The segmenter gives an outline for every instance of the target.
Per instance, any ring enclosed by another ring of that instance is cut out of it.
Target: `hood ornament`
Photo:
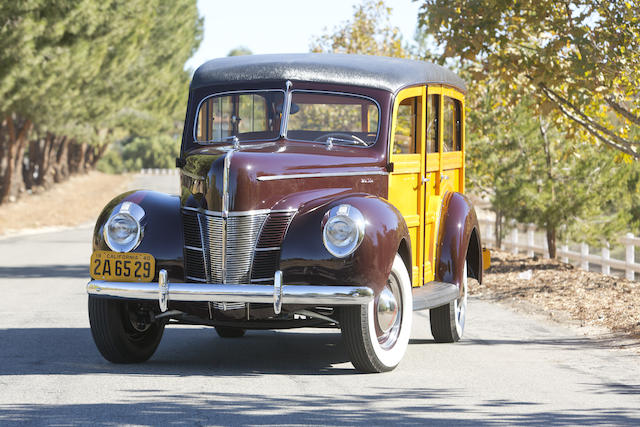
[[[234,135],[230,138],[233,146],[234,151],[235,150],[239,149],[240,146],[238,137]]]

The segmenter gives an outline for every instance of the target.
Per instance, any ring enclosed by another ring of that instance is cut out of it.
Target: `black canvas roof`
[[[454,73],[447,69],[431,63],[405,59],[359,55],[307,53],[309,54],[279,54],[236,56],[216,59],[206,62],[195,71],[191,84],[192,89],[219,84],[247,81],[275,81],[282,80],[303,81],[353,85],[384,89],[395,93],[402,88],[419,84],[442,84],[454,87],[462,91],[467,90],[464,81]]]

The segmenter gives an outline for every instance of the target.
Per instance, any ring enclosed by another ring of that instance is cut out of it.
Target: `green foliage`
[[[513,106],[505,104],[493,85],[477,87],[467,121],[469,128],[467,159],[469,183],[474,190],[488,197],[497,215],[536,225],[546,230],[550,254],[555,255],[555,237],[597,243],[629,228],[631,200],[628,196],[627,185],[637,185],[639,168],[634,164],[620,160],[614,151],[605,147],[583,142],[559,130],[556,124],[541,116],[534,116],[532,105],[524,103]],[[635,184],[630,179],[636,174]]]
[[[173,131],[180,118],[187,91],[189,76],[182,67],[198,45],[201,35],[201,23],[194,0],[167,2],[159,0],[62,0],[54,2],[43,0],[28,0],[19,2],[4,2],[0,7],[0,111],[3,115],[14,113],[33,122],[40,133],[46,131],[91,143],[104,144],[133,133],[146,134]]]
[[[227,56],[229,57],[233,56],[252,55],[252,51],[247,47],[245,46],[239,46],[235,48],[234,48],[228,52]]]
[[[160,135],[155,137],[136,137],[118,144],[114,144],[101,160],[98,164],[98,170],[108,173],[116,173],[138,171],[143,168],[158,168],[167,169],[175,167],[175,159],[179,153],[180,143],[176,138],[165,135]]]
[[[410,54],[399,29],[390,23],[391,8],[386,6],[385,2],[381,0],[366,0],[360,5],[354,7],[354,15],[352,19],[344,22],[333,29],[333,33],[328,32],[312,41],[311,46],[311,52],[326,52],[360,54],[396,57],[409,57]]]
[[[444,50],[443,60],[448,57],[456,58],[467,64],[475,81],[492,80],[509,104],[516,105],[523,99],[533,99],[534,114],[544,116],[561,127],[566,134],[593,138],[636,159],[640,159],[640,140],[637,133],[640,127],[640,3],[636,0],[621,1],[570,0],[562,2],[551,0],[496,1],[492,0],[428,0],[423,2],[420,15],[420,24],[425,33],[431,35]]]

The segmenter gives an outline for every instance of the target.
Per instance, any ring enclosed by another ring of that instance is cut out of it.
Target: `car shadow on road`
[[[204,375],[245,376],[273,373],[307,375],[356,374],[352,367],[334,367],[349,361],[339,333],[332,330],[310,333],[286,331],[248,331],[243,338],[227,339],[219,338],[213,328],[199,327],[168,327],[156,352],[150,360],[141,364],[113,364],[104,360],[96,348],[88,328],[52,328],[0,329],[0,375],[62,374],[67,375],[95,373],[177,376]]]
[[[74,265],[64,264],[58,265],[19,266],[7,267],[0,267],[0,279],[13,279],[36,278],[84,278],[89,279],[89,264],[78,264]]]
[[[622,341],[618,335],[612,334],[606,334],[606,335],[590,337],[568,337],[546,338],[512,339],[471,339],[463,338],[459,344],[466,345],[472,345],[495,346],[501,345],[532,346],[551,346],[569,350],[583,350],[587,348],[609,349],[614,348],[622,348],[629,349],[640,348],[640,344],[637,342]]]

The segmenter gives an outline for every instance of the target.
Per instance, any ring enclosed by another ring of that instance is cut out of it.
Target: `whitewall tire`
[[[381,372],[393,370],[401,361],[406,351],[410,338],[413,308],[411,281],[405,265],[401,257],[396,255],[385,288],[367,305],[346,308],[342,310],[341,321],[341,332],[351,360],[355,368],[361,372]]]
[[[457,299],[448,304],[430,310],[430,321],[432,334],[436,342],[458,342],[462,337],[466,320],[468,291],[467,262],[465,261],[461,286],[461,296]]]

